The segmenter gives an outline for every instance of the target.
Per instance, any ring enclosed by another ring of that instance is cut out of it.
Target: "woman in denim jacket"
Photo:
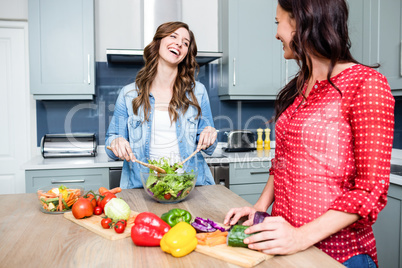
[[[212,117],[209,100],[205,87],[200,83],[195,81],[194,75],[198,66],[195,60],[197,48],[193,33],[189,29],[187,24],[180,22],[168,22],[159,26],[152,41],[144,50],[145,66],[138,72],[135,83],[123,87],[116,102],[114,114],[107,131],[105,145],[110,146],[112,150],[106,149],[108,156],[114,159],[120,158],[124,160],[120,186],[125,189],[142,187],[140,176],[140,170],[144,168],[132,160],[136,159],[146,163],[148,159],[168,158],[172,162],[178,162],[187,157],[197,149],[211,155],[217,146],[217,136]],[[198,177],[196,185],[207,185],[214,184],[214,179],[202,155],[199,151],[196,156],[188,161],[189,166],[197,167]]]

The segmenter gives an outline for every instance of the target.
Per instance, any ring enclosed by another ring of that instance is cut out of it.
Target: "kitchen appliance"
[[[227,147],[223,150],[226,152],[243,152],[252,151],[256,149],[255,144],[255,136],[253,132],[246,130],[233,130],[235,131],[226,132],[224,133],[228,136],[227,143]]]
[[[75,157],[92,157],[96,156],[97,145],[96,138],[94,133],[70,133],[68,134],[48,134],[44,135],[41,141],[41,152],[43,157],[46,158]]]
[[[144,65],[143,50],[152,40],[158,26],[163,23],[170,21],[183,21],[182,17],[183,9],[183,0],[141,0],[141,9],[140,11],[142,20],[141,29],[142,48],[133,48],[121,47],[107,48],[106,51],[107,59],[108,63],[139,64]],[[201,66],[222,57],[223,53],[222,52],[208,51],[198,51],[196,57],[196,61]]]

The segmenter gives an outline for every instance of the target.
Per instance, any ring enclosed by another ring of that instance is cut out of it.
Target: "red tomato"
[[[72,213],[76,219],[79,219],[92,216],[93,214],[93,207],[90,201],[89,200],[82,197],[80,197],[74,204],[72,208]]]
[[[169,193],[168,193],[164,195],[164,197],[167,201],[168,200],[171,198],[171,194]]]
[[[96,207],[97,203],[96,204],[96,199],[94,195],[90,193],[89,193],[84,196],[84,197],[90,201],[93,207]]]
[[[104,229],[110,229],[112,225],[112,219],[110,218],[106,218],[108,217],[104,218],[101,220],[101,224]]]
[[[119,222],[117,223],[120,223],[124,225],[125,228],[127,225],[127,221],[123,219],[121,219],[117,221]]]
[[[123,233],[125,229],[125,226],[122,222],[118,221],[114,226],[114,228],[117,234],[118,233]]]
[[[116,195],[109,192],[106,192],[103,199],[102,199],[100,203],[100,207],[104,210],[105,205],[112,199],[117,197],[116,196]]]
[[[94,209],[93,213],[95,214],[93,215],[101,215],[103,213],[103,209],[99,206],[95,206]]]

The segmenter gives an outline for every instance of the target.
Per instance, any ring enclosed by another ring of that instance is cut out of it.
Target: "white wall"
[[[3,20],[27,20],[28,18],[28,0],[0,0],[0,19]]]

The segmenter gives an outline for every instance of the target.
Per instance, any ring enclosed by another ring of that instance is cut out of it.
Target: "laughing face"
[[[276,38],[282,42],[283,46],[284,54],[284,58],[287,59],[293,59],[295,58],[293,52],[290,47],[289,45],[291,41],[296,30],[296,24],[295,19],[290,17],[290,13],[286,12],[279,4],[277,7],[276,16],[276,24],[278,25],[277,30]]]
[[[173,65],[178,65],[187,55],[190,44],[190,36],[188,31],[184,28],[178,28],[177,30],[165,37],[161,39],[159,50],[160,60]]]

